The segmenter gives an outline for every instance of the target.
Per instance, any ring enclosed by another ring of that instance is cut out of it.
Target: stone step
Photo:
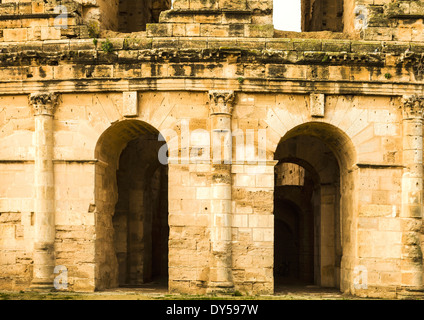
[[[173,10],[163,11],[160,16],[159,22],[170,23],[213,23],[222,24],[241,23],[245,23],[249,24],[252,23],[252,11],[248,10],[239,11],[231,10],[210,10],[206,9],[198,10],[184,10],[181,9],[177,10]]]
[[[146,24],[147,37],[238,37],[261,38],[272,38],[274,34],[274,28],[272,24],[261,25],[240,23],[226,24],[200,23],[160,23],[156,24]]]

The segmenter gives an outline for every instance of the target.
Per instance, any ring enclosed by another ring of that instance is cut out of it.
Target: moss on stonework
[[[389,3],[384,5],[384,10],[385,14],[387,17],[391,17],[403,14],[404,12],[404,11],[400,6],[400,2],[391,2]]]
[[[105,41],[101,43],[101,48],[105,53],[109,53],[113,51],[113,46],[112,42],[108,39],[105,40]]]
[[[99,23],[95,21],[90,21],[88,24],[88,34],[90,38],[98,38],[100,35],[100,30]]]

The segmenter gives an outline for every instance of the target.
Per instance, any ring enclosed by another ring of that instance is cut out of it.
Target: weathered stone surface
[[[272,1],[176,0],[171,10],[170,1],[2,1],[0,8],[0,289],[19,290],[53,286],[54,267],[67,268],[68,290],[101,291],[121,285],[139,285],[155,278],[166,281],[170,292],[197,294],[238,291],[248,294],[270,294],[286,277],[363,296],[401,298],[423,289],[422,244],[423,166],[422,89],[424,74],[423,1],[353,1],[340,9],[340,1],[330,1],[325,11],[316,0],[303,0],[303,33],[288,33],[273,30]],[[66,6],[67,17],[59,10],[58,5]]]

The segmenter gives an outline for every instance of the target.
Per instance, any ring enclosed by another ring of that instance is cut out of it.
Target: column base
[[[398,299],[406,299],[404,300],[413,299],[420,299],[424,298],[424,286],[421,286],[417,287],[401,287],[396,293]]]
[[[212,282],[208,284],[206,291],[207,294],[211,294],[215,293],[222,294],[230,294],[234,293],[234,284],[231,282]]]
[[[32,281],[30,287],[28,288],[32,291],[39,291],[41,292],[46,291],[54,291],[56,290],[53,284],[53,281],[49,279],[37,279]]]

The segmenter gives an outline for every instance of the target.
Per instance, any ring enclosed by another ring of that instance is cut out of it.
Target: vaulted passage
[[[100,290],[120,286],[137,286],[152,282],[167,286],[168,281],[168,166],[159,162],[158,154],[161,147],[166,147],[163,141],[158,141],[159,133],[156,129],[144,122],[136,120],[124,120],[114,124],[104,132],[97,143],[96,154],[98,161],[96,168],[96,263],[98,267],[96,289]]]
[[[345,167],[341,167],[352,150],[346,149],[349,145],[345,137],[334,128],[326,124],[314,123],[308,123],[295,128],[282,139],[275,153],[275,159],[279,161],[275,171],[274,206],[274,280],[275,290],[278,291],[280,285],[305,285],[312,284],[324,287],[340,288],[342,279],[348,271],[343,269],[343,259],[348,262],[350,255],[351,237],[349,233],[351,229],[350,219],[352,198],[350,192],[351,175]],[[340,191],[345,187],[345,193]]]
[[[275,256],[274,275],[276,284],[290,284],[301,283],[312,284],[314,281],[314,220],[313,203],[314,187],[313,182],[307,171],[301,166],[291,163],[284,162],[277,165],[277,171],[275,191],[275,211],[274,209],[275,223],[274,242]]]
[[[167,167],[162,165],[158,161],[158,151],[162,144],[158,140],[157,135],[143,135],[138,138],[129,142],[121,155],[117,172],[118,196],[113,223],[115,234],[115,247],[119,268],[119,285],[138,285],[155,280],[167,283],[168,261],[168,248],[167,243],[168,239],[167,176]]]

